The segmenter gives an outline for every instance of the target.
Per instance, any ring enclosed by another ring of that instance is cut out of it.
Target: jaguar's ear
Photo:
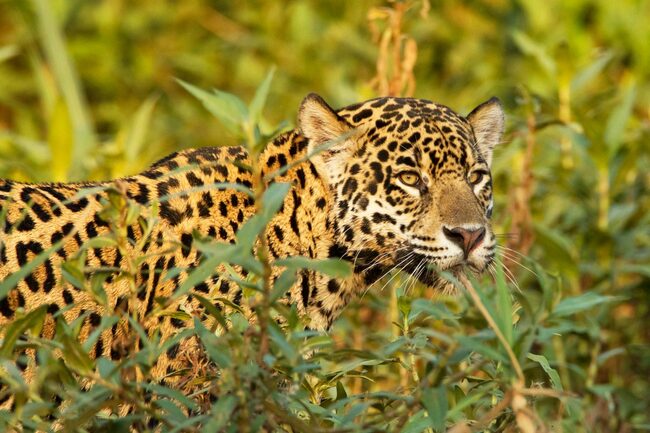
[[[491,163],[493,150],[497,144],[499,144],[503,136],[505,121],[505,116],[501,102],[498,98],[494,97],[476,107],[467,117],[467,118],[473,129],[478,149],[486,160],[489,166]]]
[[[348,137],[354,128],[343,119],[317,94],[311,93],[305,97],[301,104],[298,117],[298,126],[302,135],[309,140],[308,152],[313,155],[311,159],[321,175],[333,181],[342,171],[344,161],[348,155],[352,144]]]

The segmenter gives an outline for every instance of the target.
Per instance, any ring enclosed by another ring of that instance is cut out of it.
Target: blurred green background
[[[586,411],[576,423],[593,432],[650,430],[650,326],[650,14],[650,2],[641,0],[453,1],[409,2],[400,28],[417,46],[414,96],[443,103],[464,114],[493,95],[503,99],[508,115],[507,141],[497,150],[494,165],[497,231],[504,234],[503,244],[530,258],[517,257],[527,267],[543,269],[559,288],[551,304],[561,297],[589,292],[618,297],[550,330],[562,338],[550,338],[541,350],[561,374],[564,388],[584,396]],[[380,53],[378,38],[388,30],[385,8],[395,8],[397,3],[378,1],[166,1],[0,0],[0,176],[29,181],[104,179],[133,174],[168,153],[182,148],[234,144],[234,140],[174,78],[178,78],[204,88],[220,88],[248,101],[271,67],[277,67],[265,115],[271,126],[285,119],[293,123],[301,99],[309,92],[319,92],[332,106],[341,106],[379,95],[373,82]],[[373,334],[392,333],[386,313],[389,293],[368,294],[362,304],[350,307],[333,331],[343,346],[373,347]],[[509,264],[519,287],[533,305],[548,293],[541,280],[513,262]]]

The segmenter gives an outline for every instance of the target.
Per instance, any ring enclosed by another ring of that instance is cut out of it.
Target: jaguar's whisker
[[[409,281],[407,281],[405,292],[405,294],[409,294],[410,290],[417,284],[418,279],[423,269],[425,269],[427,261],[423,259],[422,258],[411,275],[411,279],[412,281],[408,285]]]
[[[385,252],[378,256],[370,262],[364,270],[365,271],[367,271],[376,266],[381,264],[381,260],[387,257],[389,257],[399,252],[407,249],[407,247],[400,247],[393,251]]]
[[[522,291],[519,285],[516,280],[514,274],[506,267],[507,266],[501,265],[503,272],[506,277],[520,293]]]
[[[408,266],[413,260],[412,254],[408,254],[400,263],[397,264],[376,281],[380,281],[382,279],[392,271],[398,269],[399,271],[399,266],[403,265],[406,261],[406,266]],[[379,290],[379,291],[383,291],[383,290],[399,273],[400,272],[396,272]],[[371,286],[375,284],[376,282],[372,284],[371,285]]]
[[[514,256],[516,255],[525,260],[529,260],[529,258],[521,253],[511,248],[501,245],[497,245],[497,247],[501,253],[503,255],[508,258],[508,259],[522,268],[528,271],[537,277],[540,277],[535,271],[526,266],[517,258]]]

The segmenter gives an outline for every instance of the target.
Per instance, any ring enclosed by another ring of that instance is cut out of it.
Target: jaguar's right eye
[[[468,180],[471,185],[478,185],[483,179],[487,174],[487,172],[483,170],[478,170],[474,171],[469,175]]]

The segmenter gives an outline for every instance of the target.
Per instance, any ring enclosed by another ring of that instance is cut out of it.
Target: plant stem
[[[525,376],[517,358],[505,337],[492,317],[487,310],[473,286],[466,276],[460,273],[459,279],[472,298],[472,299],[479,310],[486,320],[488,324],[493,330],[495,334],[505,349],[510,359],[513,368],[518,378],[518,381],[522,386],[525,382]]]
[[[269,311],[271,306],[270,297],[271,290],[270,283],[272,275],[272,267],[269,260],[269,252],[266,234],[266,224],[258,237],[258,245],[256,253],[259,261],[262,265],[262,302],[255,305],[255,310],[258,318],[260,345],[258,355],[258,364],[264,366],[264,356],[269,350],[268,321],[270,320]],[[260,151],[258,152],[259,147],[254,134],[254,125],[249,120],[244,128],[247,142],[247,146],[251,155],[251,164],[253,172],[253,187],[255,195],[256,214],[261,214],[264,210],[263,198],[266,186],[262,172],[258,162]]]

